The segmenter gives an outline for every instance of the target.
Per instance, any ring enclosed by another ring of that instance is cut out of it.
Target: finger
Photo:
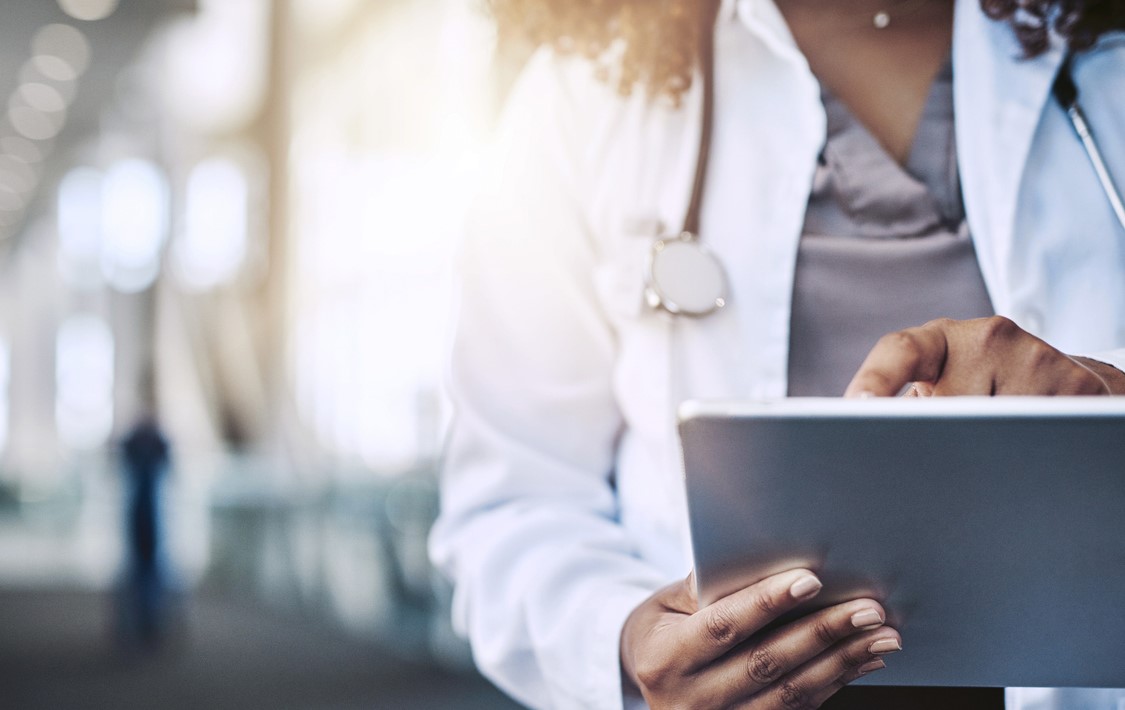
[[[745,698],[766,688],[849,637],[881,627],[885,621],[885,610],[874,600],[864,599],[833,606],[809,615],[773,632],[761,641],[722,660],[706,678],[708,695],[718,700]]]
[[[877,657],[876,658],[846,672],[832,684],[838,686],[837,690],[861,678],[870,674],[886,668],[887,664],[883,657]]]
[[[1125,371],[1109,364],[1093,359],[1077,356],[1073,356],[1070,358],[1096,376],[1099,381],[1098,394],[1110,394],[1125,395]]]
[[[999,373],[997,380],[997,394],[1012,395],[1077,395],[1100,394],[1105,391],[1103,380],[1090,370],[1045,342],[1029,334],[1021,340],[1016,354],[1008,356],[1013,362]]]
[[[886,666],[883,657],[902,649],[901,638],[896,630],[887,627],[862,633],[844,641],[784,677],[754,698],[751,708],[817,708],[842,687],[860,676]]]
[[[992,396],[997,394],[998,386],[992,368],[980,366],[978,362],[968,363],[963,363],[958,367],[954,367],[951,361],[946,363],[940,379],[935,383],[925,383],[931,396],[943,397],[954,396]]]
[[[883,336],[870,352],[846,389],[845,397],[880,396],[894,396],[908,384],[917,381],[935,382],[940,378],[948,352],[947,329],[952,321],[938,320],[919,327],[896,332]]]
[[[886,662],[881,658],[876,658],[846,673],[832,682],[818,693],[813,693],[811,707],[820,707],[838,692],[851,683],[860,678],[886,668]]]
[[[1012,320],[1000,316],[966,322],[973,334],[970,345],[979,352],[980,369],[992,372],[994,380],[992,393],[998,395],[1011,395],[1056,394],[1060,378],[1060,369],[1064,372],[1070,369],[1064,361],[1068,359],[1044,341],[1022,329]]]
[[[798,569],[771,576],[751,586],[738,591],[700,610],[677,628],[680,639],[678,650],[683,661],[691,671],[708,665],[799,604],[816,596],[823,585],[811,571]]]
[[[1039,338],[1024,330],[1008,318],[996,316],[955,323],[950,340],[949,355],[936,394],[1051,395],[1095,394],[1104,392],[1103,383],[1085,367]],[[988,392],[984,391],[983,379],[992,380]]]
[[[681,583],[671,585],[658,594],[658,600],[666,611],[690,616],[698,611],[698,601],[696,591],[696,581],[695,572],[693,569]]]

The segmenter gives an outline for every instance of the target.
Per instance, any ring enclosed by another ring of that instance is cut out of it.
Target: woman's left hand
[[[1067,356],[1002,316],[962,321],[939,319],[918,327],[892,333],[881,338],[869,354],[847,388],[845,397],[894,396],[910,383],[914,384],[911,394],[923,396],[976,395],[1125,395],[1125,373],[1109,365],[1085,358]]]

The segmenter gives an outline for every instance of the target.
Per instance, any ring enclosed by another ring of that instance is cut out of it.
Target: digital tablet
[[[868,596],[885,603],[890,622],[903,633],[904,650],[888,661],[888,669],[860,681],[874,685],[1085,687],[1125,687],[1125,398],[1062,398],[788,399],[768,403],[688,402],[681,408],[680,425],[695,564],[701,604],[707,604],[768,575],[799,566],[819,573],[826,587],[801,614],[839,601]]]

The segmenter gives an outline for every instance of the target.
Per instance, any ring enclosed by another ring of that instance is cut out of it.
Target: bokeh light
[[[41,55],[30,58],[20,73],[20,77],[33,80],[38,76],[55,82],[68,83],[75,81],[79,75],[71,65],[61,58],[51,55]]]
[[[8,118],[13,128],[22,136],[29,139],[39,141],[51,139],[58,135],[65,122],[65,112],[46,113],[28,105],[19,100],[18,92],[9,103]]]
[[[118,0],[58,0],[58,4],[62,10],[75,19],[86,21],[94,21],[107,18],[114,12],[118,4]]]
[[[71,170],[62,181],[58,191],[57,218],[59,243],[58,262],[60,272],[67,284],[80,289],[94,289],[102,283],[100,264],[101,246],[102,174],[93,168],[81,167]]]
[[[185,200],[185,226],[172,249],[178,276],[189,288],[200,290],[211,288],[234,277],[242,263],[247,250],[249,189],[245,172],[237,162],[226,158],[213,158],[202,162],[192,169],[187,185]]]
[[[103,276],[117,290],[128,293],[140,291],[150,286],[158,274],[161,253],[168,231],[169,190],[164,174],[155,164],[145,160],[127,159],[114,164],[106,173],[102,190],[101,223],[101,263]]]
[[[66,101],[58,90],[44,83],[33,82],[22,84],[18,89],[14,97],[20,102],[36,110],[46,114],[58,113],[66,109]]]
[[[51,24],[43,27],[32,37],[32,57],[55,57],[68,65],[75,76],[80,76],[86,71],[90,58],[90,43],[81,31],[71,26],[63,24]]]
[[[19,194],[26,195],[32,191],[37,183],[37,177],[36,170],[24,160],[9,154],[0,154],[0,186],[8,188]]]
[[[0,212],[17,212],[23,209],[24,205],[24,200],[22,196],[7,185],[0,184]]]
[[[0,149],[3,153],[20,160],[29,165],[38,163],[42,161],[44,156],[41,148],[34,143],[18,136],[6,136],[0,139]]]

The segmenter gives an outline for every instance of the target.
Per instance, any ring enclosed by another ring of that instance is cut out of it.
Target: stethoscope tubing
[[[1125,204],[1122,194],[1106,164],[1093,132],[1079,102],[1079,91],[1073,76],[1073,53],[1068,53],[1062,63],[1052,88],[1052,93],[1065,112],[1090,161],[1100,184],[1121,226],[1125,230]]]

